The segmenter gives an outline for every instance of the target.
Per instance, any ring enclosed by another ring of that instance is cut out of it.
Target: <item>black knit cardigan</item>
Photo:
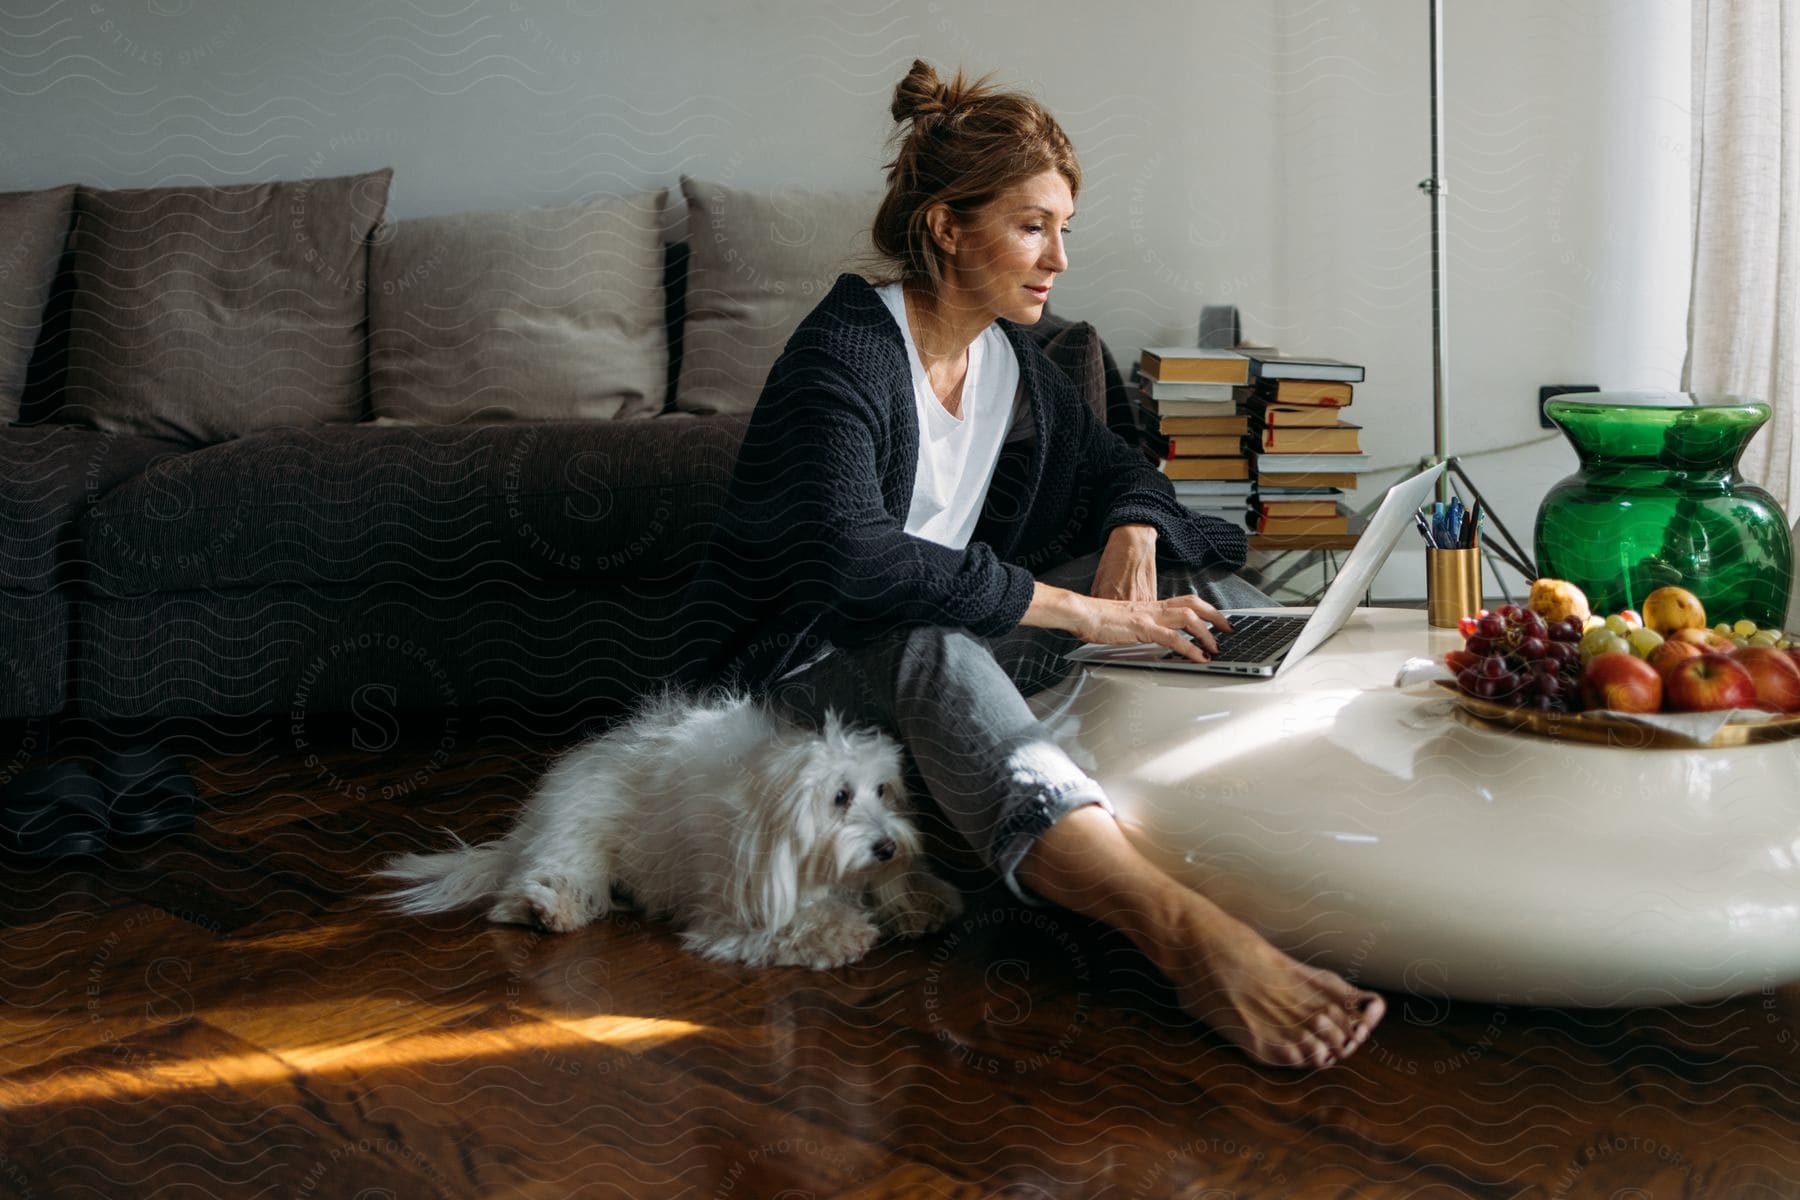
[[[1098,420],[1071,381],[1017,324],[997,321],[1016,353],[1031,414],[1031,435],[1004,444],[977,527],[966,549],[952,549],[904,532],[920,450],[911,368],[899,328],[873,287],[855,275],[843,275],[797,330],[772,369],[749,422],[718,522],[685,602],[697,646],[683,677],[690,683],[717,683],[757,691],[828,643],[849,646],[903,626],[936,623],[991,637],[1017,626],[1033,598],[1034,572],[1098,549],[1109,530],[1124,523],[1147,523],[1158,529],[1158,557],[1187,564],[1241,566],[1247,553],[1244,529],[1192,514],[1176,501],[1169,480]]]

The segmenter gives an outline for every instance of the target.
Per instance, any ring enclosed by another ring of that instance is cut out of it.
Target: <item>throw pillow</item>
[[[370,306],[371,403],[374,415],[391,423],[453,423],[472,420],[649,417],[661,411],[667,387],[664,312],[662,226],[667,190],[561,207],[401,220],[378,240],[372,254]]]
[[[383,169],[367,175],[245,185],[115,190],[77,189],[71,249],[73,278],[66,384],[60,419],[109,431],[142,434],[208,444],[270,428],[358,420],[364,413],[367,242],[384,214],[391,170]]]
[[[33,192],[0,193],[0,423],[17,420],[28,367],[68,232],[75,186],[69,185]]]
[[[697,413],[748,413],[754,406],[768,373],[796,327],[832,286],[838,276],[872,260],[870,232],[881,193],[819,191],[797,188],[755,193],[683,177],[680,184],[688,206],[689,270],[676,408]]]

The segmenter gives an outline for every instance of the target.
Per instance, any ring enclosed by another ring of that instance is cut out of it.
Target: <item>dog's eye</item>
[[[888,795],[888,790],[884,782],[877,785],[877,795],[879,799],[885,800]]]
[[[839,791],[834,798],[834,805],[840,809],[849,807],[851,802],[852,796],[849,788],[844,788]]]

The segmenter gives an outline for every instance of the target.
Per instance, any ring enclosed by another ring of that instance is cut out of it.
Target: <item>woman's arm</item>
[[[1207,661],[1218,649],[1209,625],[1229,630],[1229,622],[1220,611],[1191,593],[1162,600],[1118,600],[1093,597],[1035,580],[1031,602],[1020,624],[1066,631],[1085,642],[1120,645],[1159,644],[1197,662]]]
[[[1150,524],[1127,524],[1114,527],[1108,536],[1099,560],[1091,590],[1093,596],[1104,599],[1135,600],[1155,600],[1158,596],[1156,559],[1157,529]]]

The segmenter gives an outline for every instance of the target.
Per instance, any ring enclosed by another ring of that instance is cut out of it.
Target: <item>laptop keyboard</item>
[[[1231,618],[1232,631],[1214,633],[1220,649],[1212,661],[1258,662],[1283,649],[1297,637],[1307,618],[1299,616],[1245,615]],[[1184,657],[1170,650],[1162,658],[1169,659]]]

